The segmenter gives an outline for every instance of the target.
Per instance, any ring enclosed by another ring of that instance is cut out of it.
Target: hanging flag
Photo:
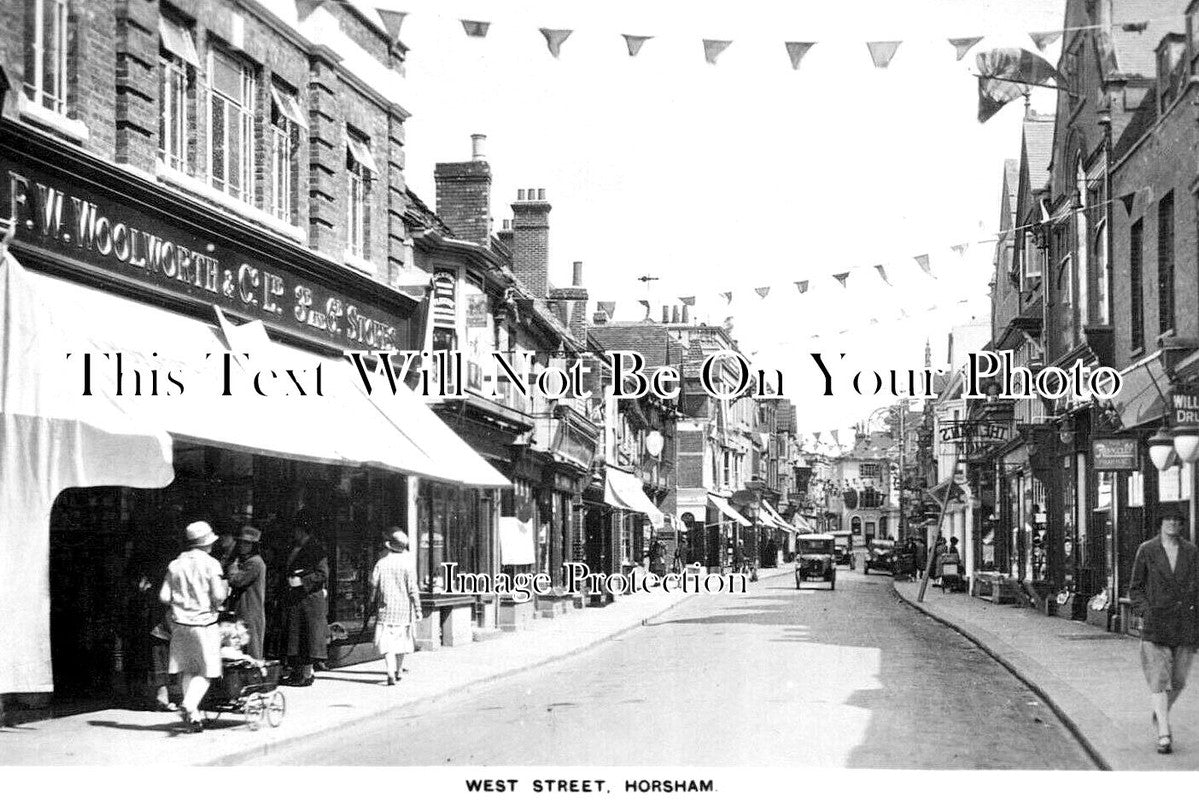
[[[823,432],[817,431],[812,433],[813,438],[814,437],[815,441],[819,443],[821,439],[822,433]]]
[[[880,265],[875,265],[875,268],[884,282],[890,286],[890,282],[887,276],[885,269],[883,265],[879,264]]]
[[[965,255],[969,248],[970,244],[968,243],[964,243],[953,245],[951,249],[959,256],[965,256]]]
[[[727,303],[731,303],[733,294],[730,290],[729,292],[723,292],[719,294],[725,299]]]
[[[875,67],[882,69],[887,68],[902,41],[880,41],[866,43]]]
[[[679,297],[678,299],[686,306],[695,306],[696,296],[688,296],[686,297]]]
[[[610,319],[614,317],[616,306],[617,305],[615,301],[602,301],[597,303],[597,308],[605,313]]]
[[[798,70],[802,60],[807,53],[815,44],[815,42],[785,42],[785,46],[792,66],[794,70]]]
[[[913,257],[923,271],[927,274],[931,275],[931,270],[928,254],[924,254]]]
[[[847,278],[850,272],[844,272],[842,273],[835,274],[831,277],[833,277],[840,283],[843,288],[845,288],[847,284]]]
[[[805,280],[801,281],[796,281],[795,283],[796,287],[800,294],[806,293],[808,289],[809,281]]]
[[[733,43],[729,40],[715,40],[703,39],[705,59],[709,64],[716,64],[717,58]]]
[[[1053,31],[1031,32],[1029,34],[1030,38],[1033,42],[1039,51],[1043,51],[1059,39],[1062,35],[1062,30],[1051,30]]]
[[[756,292],[760,297],[765,298],[768,294],[771,288],[768,286],[754,288]]]
[[[838,431],[834,429],[829,432],[833,440],[838,447],[840,446],[839,433]]]
[[[407,15],[407,12],[378,8],[376,10],[393,44],[399,43],[400,39],[402,23]]]
[[[486,37],[491,22],[485,21],[467,20],[463,19],[461,22],[465,32],[468,37],[481,38]]]
[[[625,40],[629,56],[632,57],[636,56],[645,42],[653,38],[652,36],[621,34]]]
[[[1010,101],[1025,94],[1030,86],[1046,86],[1051,79],[1060,87],[1066,82],[1055,67],[1043,58],[1027,50],[1018,48],[1001,48],[980,53],[975,57],[979,75],[978,93],[979,97],[978,118],[980,123],[985,122]]]
[[[1131,215],[1136,196],[1136,191],[1123,195],[1120,199],[1124,206],[1127,215]]]
[[[650,304],[648,300],[641,300],[637,301],[645,308],[647,319],[651,313],[651,308]]]
[[[555,58],[559,57],[562,44],[569,38],[573,31],[566,29],[556,29],[540,28],[540,31],[545,38],[549,52]]]
[[[974,37],[952,38],[947,41],[956,49],[956,60],[960,62],[971,48],[984,38],[980,36]]]

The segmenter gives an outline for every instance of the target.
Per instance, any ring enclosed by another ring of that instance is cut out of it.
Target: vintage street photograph
[[[1199,625],[1199,0],[862,0],[845,3],[692,0],[0,0],[0,767],[241,767],[302,789],[315,767],[390,767],[369,780],[434,796],[579,794],[757,796],[844,780],[959,792],[1002,778],[1047,791],[1089,792],[1096,774],[1199,770],[1199,688],[1190,688]]]

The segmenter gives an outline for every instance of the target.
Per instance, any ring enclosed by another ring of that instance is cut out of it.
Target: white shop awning
[[[745,526],[752,526],[753,523],[739,513],[723,498],[713,494],[708,494],[708,501],[723,514],[726,518]]]
[[[605,502],[611,506],[646,514],[655,529],[665,528],[665,516],[649,499],[644,493],[641,481],[632,474],[609,467],[605,471]]]
[[[771,518],[777,528],[794,533],[795,529],[783,519],[779,513],[775,510],[767,500],[763,499],[761,504],[767,516]]]

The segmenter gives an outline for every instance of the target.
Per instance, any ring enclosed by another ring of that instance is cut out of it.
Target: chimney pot
[[[531,202],[536,200],[536,189],[530,187],[526,192],[527,200]]]
[[[689,305],[684,304],[682,308],[682,323],[687,324],[689,321]]]
[[[680,323],[680,312],[678,306],[673,306],[672,311],[672,323]]]
[[[502,230],[509,230],[511,227],[511,219],[504,219],[502,222]]]
[[[525,201],[525,189],[518,189],[517,194],[517,201]]]
[[[583,262],[579,261],[574,261],[573,265],[572,286],[577,287],[581,287],[583,284]]]
[[[541,201],[545,200],[545,189],[540,187],[537,191],[538,194],[537,199]]]
[[[667,325],[670,321],[670,307],[667,305],[663,305],[662,310],[662,323]]]
[[[485,148],[486,134],[471,134],[472,146],[472,160],[477,161],[486,161]]]

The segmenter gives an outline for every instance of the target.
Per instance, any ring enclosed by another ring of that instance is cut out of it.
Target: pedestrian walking
[[[938,535],[934,547],[933,568],[932,577],[939,586],[942,573],[942,562],[947,549],[947,544],[943,536]]]
[[[1182,538],[1183,520],[1179,515],[1169,514],[1160,519],[1159,535],[1141,544],[1135,556],[1129,590],[1132,611],[1143,618],[1140,650],[1141,664],[1149,688],[1157,737],[1157,753],[1166,754],[1172,753],[1172,733],[1168,713],[1184,688],[1199,642],[1199,553],[1192,543]]]
[[[920,536],[916,538],[916,561],[917,577],[922,580],[928,566],[927,562],[928,554],[926,535],[922,532]]]
[[[251,526],[244,526],[236,538],[235,546],[225,570],[231,593],[229,606],[245,625],[250,640],[245,649],[252,658],[259,660],[264,658],[264,640],[266,624],[265,606],[266,564],[259,551],[262,532]]]
[[[418,582],[412,560],[407,556],[408,538],[400,526],[393,526],[385,533],[385,546],[388,551],[375,565],[371,579],[371,602],[378,609],[373,643],[383,656],[386,672],[386,685],[394,685],[401,680],[404,656],[415,651],[414,626],[421,618]]]
[[[300,513],[292,523],[293,548],[288,556],[285,569],[286,581],[285,587],[286,653],[293,670],[287,684],[299,687],[311,686],[314,681],[314,663],[327,659],[328,621],[327,583],[329,571],[328,562],[324,547],[313,534],[314,521],[311,515]]]
[[[187,549],[169,564],[159,595],[160,602],[169,606],[171,632],[169,658],[169,673],[179,674],[184,693],[180,713],[189,732],[198,733],[204,729],[198,708],[209,687],[210,680],[221,676],[220,637],[218,626],[218,610],[229,593],[220,565],[209,553],[217,538],[208,522],[196,521],[186,527]]]

